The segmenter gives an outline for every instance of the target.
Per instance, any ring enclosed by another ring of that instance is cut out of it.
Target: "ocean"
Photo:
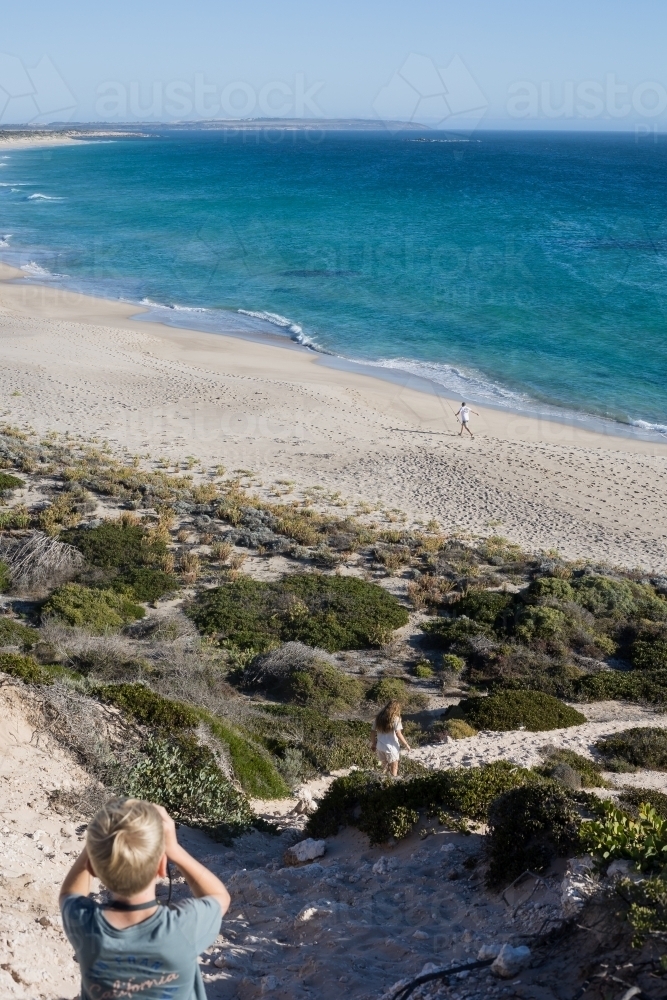
[[[642,434],[667,434],[667,137],[623,134],[479,133],[467,137],[437,133],[328,132],[292,130],[208,131],[152,128],[147,137],[81,142],[68,146],[0,152],[0,257],[23,268],[27,277],[148,306],[150,318],[205,330],[279,335],[337,358],[372,365],[378,374],[420,377],[466,401],[576,419],[611,421]]]

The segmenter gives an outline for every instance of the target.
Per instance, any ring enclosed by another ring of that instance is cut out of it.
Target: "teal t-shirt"
[[[125,929],[114,928],[105,918],[104,913],[88,896],[70,895],[62,903],[62,918],[65,932],[74,949],[80,968],[82,981],[81,1000],[124,1000],[131,997],[140,1000],[205,1000],[205,991],[198,964],[198,955],[213,943],[219,933],[222,915],[219,903],[212,897],[184,900],[170,907],[160,906],[155,914],[140,923]]]

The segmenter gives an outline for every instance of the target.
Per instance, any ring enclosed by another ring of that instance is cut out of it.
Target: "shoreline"
[[[212,334],[144,321],[135,304],[99,299],[27,280],[19,270],[0,265],[0,379],[7,423],[94,437],[158,460],[195,456],[212,464],[219,460],[229,469],[250,469],[264,485],[288,479],[302,486],[317,486],[348,501],[397,510],[412,524],[436,519],[443,530],[472,535],[502,534],[531,551],[558,549],[563,556],[667,572],[667,443],[602,433],[551,420],[478,405],[472,426],[476,440],[461,439],[446,397],[416,385],[414,375],[402,383],[328,364],[328,358],[277,337],[273,343],[248,339],[241,334]]]
[[[444,384],[424,374],[419,374],[397,366],[384,365],[378,362],[358,360],[320,349],[314,345],[287,335],[273,332],[269,321],[264,321],[268,329],[237,328],[215,329],[185,322],[169,322],[169,317],[159,315],[160,311],[169,312],[171,307],[155,303],[132,302],[122,298],[111,299],[75,289],[56,281],[42,283],[42,275],[32,275],[0,259],[0,280],[20,281],[46,288],[59,289],[94,301],[111,305],[118,303],[128,307],[127,320],[208,336],[227,337],[295,351],[314,358],[323,366],[389,383],[444,399],[447,403],[459,405],[461,400]],[[641,427],[611,418],[533,400],[523,409],[482,400],[473,393],[466,393],[466,402],[486,410],[561,426],[580,428],[606,438],[643,441],[667,446],[667,433],[660,431]],[[10,279],[2,278],[2,268],[9,268],[15,272]],[[230,309],[230,317],[235,315]]]

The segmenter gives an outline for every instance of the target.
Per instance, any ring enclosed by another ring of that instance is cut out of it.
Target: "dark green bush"
[[[659,621],[667,619],[667,603],[659,597],[650,585],[636,583],[629,580],[616,580],[600,575],[585,575],[572,581],[576,601],[597,617],[644,619]]]
[[[515,631],[518,638],[523,642],[529,645],[537,640],[548,642],[555,641],[565,642],[569,636],[571,625],[569,618],[562,610],[547,606],[527,606],[519,616]]]
[[[643,788],[636,788],[626,787],[619,796],[619,803],[633,818],[637,818],[640,805],[647,804],[653,808],[659,817],[663,819],[667,819],[667,795],[656,790]]]
[[[583,676],[576,683],[576,698],[584,701],[611,700],[625,700],[633,702],[643,702],[659,705],[667,702],[667,669],[661,670],[643,670],[629,671],[611,670]]]
[[[525,594],[524,599],[527,602],[554,601],[566,603],[574,600],[575,592],[570,583],[565,579],[553,577],[542,577],[535,580],[530,586]]]
[[[289,793],[289,788],[278,772],[272,759],[265,749],[258,746],[250,739],[236,729],[219,719],[209,719],[209,727],[214,736],[227,746],[235,777],[248,795],[262,799],[274,799],[286,797]]]
[[[14,619],[7,617],[0,617],[0,646],[13,645],[19,645],[26,649],[32,648],[39,640],[40,636],[37,630],[25,625]]]
[[[551,777],[553,769],[557,764],[566,764],[579,774],[584,788],[591,788],[595,787],[604,788],[609,786],[601,774],[602,768],[600,764],[570,750],[553,748],[549,751],[545,758],[544,764],[535,767],[536,771],[544,777]]]
[[[166,553],[166,543],[162,538],[154,536],[142,525],[122,517],[116,520],[109,520],[94,528],[77,528],[66,531],[61,535],[61,539],[73,545],[81,551],[89,564],[105,569],[132,569],[137,567],[150,565]]]
[[[579,816],[571,797],[554,783],[548,783],[514,788],[504,793],[492,803],[489,809],[489,851],[490,861],[487,878],[490,885],[497,886],[511,882],[525,871],[543,871],[555,856],[563,857],[574,851],[578,843]]]
[[[11,584],[11,575],[9,567],[5,562],[0,560],[0,592],[4,593],[10,590]]]
[[[460,702],[449,715],[462,717],[477,730],[489,730],[498,731],[515,730],[522,727],[533,732],[544,731],[582,724],[586,721],[582,714],[550,695],[535,691],[509,690],[502,690],[485,697],[477,697],[466,699]]]
[[[174,592],[179,586],[177,578],[173,575],[160,570],[146,567],[139,567],[127,571],[113,584],[113,588],[122,590],[126,586],[131,588],[131,592],[136,599],[142,602],[154,602],[166,594]]]
[[[507,619],[511,620],[514,599],[512,595],[502,591],[471,591],[452,608],[457,615],[464,615],[471,619],[500,631],[505,629]]]
[[[622,761],[635,767],[662,771],[667,770],[667,730],[659,728],[645,727],[635,727],[603,738],[597,741],[595,746],[599,753],[608,761]]]
[[[423,623],[419,626],[425,634],[428,643],[438,649],[459,651],[466,655],[469,640],[479,635],[492,636],[492,630],[489,626],[466,617],[462,616],[457,618],[449,618],[439,617]]]
[[[146,611],[127,597],[113,590],[93,589],[80,584],[73,583],[65,585],[54,592],[43,607],[43,614],[57,616],[73,626],[84,627],[97,634],[118,630],[125,625],[144,616]]]
[[[165,698],[144,685],[137,683],[104,684],[96,688],[94,693],[102,700],[111,703],[141,724],[172,731],[197,727],[202,715],[189,705]]]
[[[652,640],[640,639],[635,640],[631,647],[631,661],[636,670],[660,670],[667,671],[667,638],[661,638]]]
[[[4,472],[0,472],[0,496],[4,496],[9,492],[25,486],[25,482],[18,477]]]
[[[253,734],[279,760],[296,751],[303,761],[299,776],[305,778],[346,767],[357,766],[371,769],[376,766],[375,756],[370,748],[371,738],[371,724],[358,720],[331,720],[321,713],[312,709],[289,705],[263,705],[258,713],[247,721],[247,726]]]
[[[398,781],[365,771],[356,771],[333,782],[308,823],[308,832],[313,837],[333,836],[343,825],[355,826],[369,835],[371,843],[381,843],[396,835],[399,827],[403,836],[409,833],[419,811],[434,816],[450,811],[474,820],[485,820],[489,804],[505,791],[523,784],[541,783],[542,779],[531,771],[514,766],[503,760],[476,768],[464,768],[429,773],[423,776]],[[408,816],[414,817],[410,824],[405,823]],[[405,810],[397,815],[397,809]]]
[[[124,790],[127,795],[149,800],[165,807],[177,822],[202,828],[222,838],[249,829],[252,821],[252,814],[246,797],[234,788],[218,767],[213,753],[208,747],[200,745],[192,736],[186,735],[174,738],[150,738],[142,745],[142,757],[129,774]]]
[[[269,583],[243,578],[201,593],[188,612],[202,633],[218,636],[223,643],[247,650],[264,651],[280,641],[298,641],[333,652],[337,650],[372,647],[386,641],[394,629],[406,624],[409,615],[393,596],[380,587],[352,577],[328,576],[314,573],[291,575],[277,583]]]
[[[296,642],[290,642],[253,660],[243,673],[241,678],[243,686],[250,689],[263,689],[276,698],[325,712],[344,710],[358,705],[363,696],[364,690],[361,682],[342,671],[321,652]]]
[[[639,947],[650,937],[663,939],[667,930],[667,879],[663,875],[636,881],[625,878],[618,886],[621,895],[628,908],[627,918],[633,930],[633,945]]]
[[[50,684],[53,679],[52,673],[29,656],[23,656],[11,653],[0,653],[0,671],[22,680],[28,684]]]

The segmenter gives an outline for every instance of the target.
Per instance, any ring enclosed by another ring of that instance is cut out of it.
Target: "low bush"
[[[543,601],[554,601],[566,603],[574,600],[575,592],[570,583],[566,580],[561,578],[547,576],[536,579],[530,586],[524,596],[524,600],[528,603],[537,603]]]
[[[188,612],[202,633],[217,636],[222,643],[244,650],[264,651],[281,641],[298,641],[333,652],[342,649],[368,648],[387,641],[393,630],[407,623],[408,613],[392,595],[376,585],[351,577],[340,577],[314,573],[292,575],[277,583],[266,583],[243,577],[217,588],[203,591]]]
[[[667,930],[667,877],[657,876],[636,882],[630,879],[626,879],[619,883],[617,889],[627,906],[626,916],[633,930],[633,946],[640,947],[650,937],[663,939]]]
[[[26,482],[18,477],[5,472],[0,472],[0,497],[5,497],[7,493],[19,488],[23,488]]]
[[[598,762],[589,759],[570,750],[565,749],[549,748],[545,755],[545,762],[534,769],[545,777],[556,777],[553,773],[555,767],[564,764],[573,769],[580,776],[582,788],[605,788],[610,786],[601,775],[602,767]]]
[[[565,857],[578,846],[579,815],[570,796],[553,782],[514,788],[503,794],[491,804],[488,815],[489,829],[489,863],[487,878],[489,884],[495,886],[509,883],[526,871],[543,871],[555,856]]]
[[[153,564],[166,553],[166,542],[159,533],[150,531],[133,517],[123,516],[119,519],[106,521],[94,528],[77,528],[64,533],[63,539],[80,550],[90,565],[105,569],[130,569]]]
[[[648,671],[659,670],[667,671],[667,637],[658,637],[650,639],[639,638],[632,643],[630,651],[631,661],[635,669]]]
[[[667,703],[667,669],[659,670],[639,670],[631,671],[609,670],[583,676],[575,683],[576,699],[584,701],[613,700],[625,700],[633,702],[661,705]]]
[[[125,572],[113,585],[114,589],[122,589],[127,586],[138,601],[145,602],[155,602],[166,594],[171,593],[178,589],[179,584],[175,576],[162,570],[145,567],[138,567]]]
[[[466,617],[462,616],[457,618],[437,618],[423,623],[419,626],[425,634],[426,640],[433,647],[447,651],[453,650],[464,654],[468,651],[470,639],[480,635],[489,636],[493,633],[489,626]]]
[[[102,700],[112,704],[141,724],[170,731],[195,728],[200,720],[200,713],[190,706],[163,697],[144,685],[137,683],[105,684],[95,688],[95,694]]]
[[[280,762],[299,754],[298,778],[303,779],[342,768],[355,766],[372,769],[378,765],[371,749],[371,724],[358,720],[332,720],[323,714],[312,709],[295,706],[264,705],[246,721],[246,727]]]
[[[289,793],[289,788],[276,769],[275,764],[268,753],[236,728],[219,719],[209,719],[208,723],[211,733],[227,747],[235,777],[241,785],[245,793],[255,798],[266,799],[285,798]]]
[[[414,665],[413,670],[413,675],[419,679],[430,679],[433,675],[434,672],[432,666],[425,660]]]
[[[580,830],[580,838],[583,849],[607,862],[617,859],[628,859],[634,861],[643,870],[664,866],[667,856],[667,820],[659,816],[653,807],[645,803],[639,805],[636,819],[619,809],[611,802],[607,800],[601,804],[601,818],[582,822]]]
[[[141,758],[129,774],[123,790],[127,795],[152,801],[165,807],[177,822],[202,828],[222,839],[249,829],[252,821],[252,812],[245,796],[234,788],[221,771],[211,750],[197,743],[194,737],[186,735],[174,738],[151,737],[143,743]]]
[[[24,650],[31,649],[40,639],[40,635],[38,631],[14,619],[7,617],[0,617],[0,646],[15,645],[20,645]]]
[[[461,719],[447,719],[442,723],[444,731],[453,739],[460,739],[472,737],[477,735],[477,730]]]
[[[0,560],[0,592],[4,593],[10,590],[11,586],[11,575],[10,568],[5,561]]]
[[[53,677],[52,672],[41,665],[31,657],[10,653],[0,653],[0,671],[23,681],[28,684],[52,684]]]
[[[563,642],[567,640],[570,630],[570,622],[567,615],[559,609],[547,606],[528,606],[522,612],[519,617],[515,632],[518,638],[528,646],[537,640]]]
[[[289,642],[275,650],[256,658],[243,673],[242,680],[245,687],[263,689],[276,698],[321,711],[340,711],[358,705],[364,694],[362,683],[339,669],[325,651],[316,650],[297,642]]]
[[[502,632],[506,627],[507,620],[512,618],[514,599],[512,595],[503,591],[495,591],[486,590],[470,592],[452,608],[457,615],[464,615],[478,622]]]
[[[117,630],[127,624],[144,616],[145,610],[127,597],[113,590],[95,589],[73,583],[64,586],[55,591],[43,607],[42,615],[55,615],[73,626],[82,626],[97,634]]]
[[[449,712],[449,715],[463,717],[468,724],[479,730],[507,731],[522,728],[535,732],[544,731],[582,724],[587,720],[583,715],[552,696],[536,691],[502,690],[487,697],[476,697],[463,700]]]
[[[652,807],[655,811],[657,815],[663,819],[667,819],[667,795],[654,789],[626,787],[619,796],[619,802],[625,812],[629,813],[634,819],[638,818],[640,805],[646,804]]]
[[[624,579],[617,580],[601,575],[586,575],[572,580],[576,601],[597,617],[644,619],[658,621],[667,619],[667,602],[659,597],[651,586]]]
[[[443,654],[442,659],[442,667],[443,671],[457,674],[462,672],[466,666],[466,661],[462,658],[454,654]]]
[[[425,775],[398,781],[366,771],[356,771],[333,782],[308,823],[307,830],[312,837],[332,836],[344,825],[354,826],[367,833],[372,844],[385,842],[392,836],[406,836],[416,821],[419,812],[444,818],[449,811],[474,820],[485,820],[490,803],[505,791],[518,786],[543,782],[534,772],[514,766],[503,760],[475,768],[464,768],[429,773]]]
[[[622,761],[637,768],[644,768],[663,771],[667,770],[667,730],[662,728],[642,727],[636,727],[602,738],[596,742],[595,746],[599,753],[609,762]]]

